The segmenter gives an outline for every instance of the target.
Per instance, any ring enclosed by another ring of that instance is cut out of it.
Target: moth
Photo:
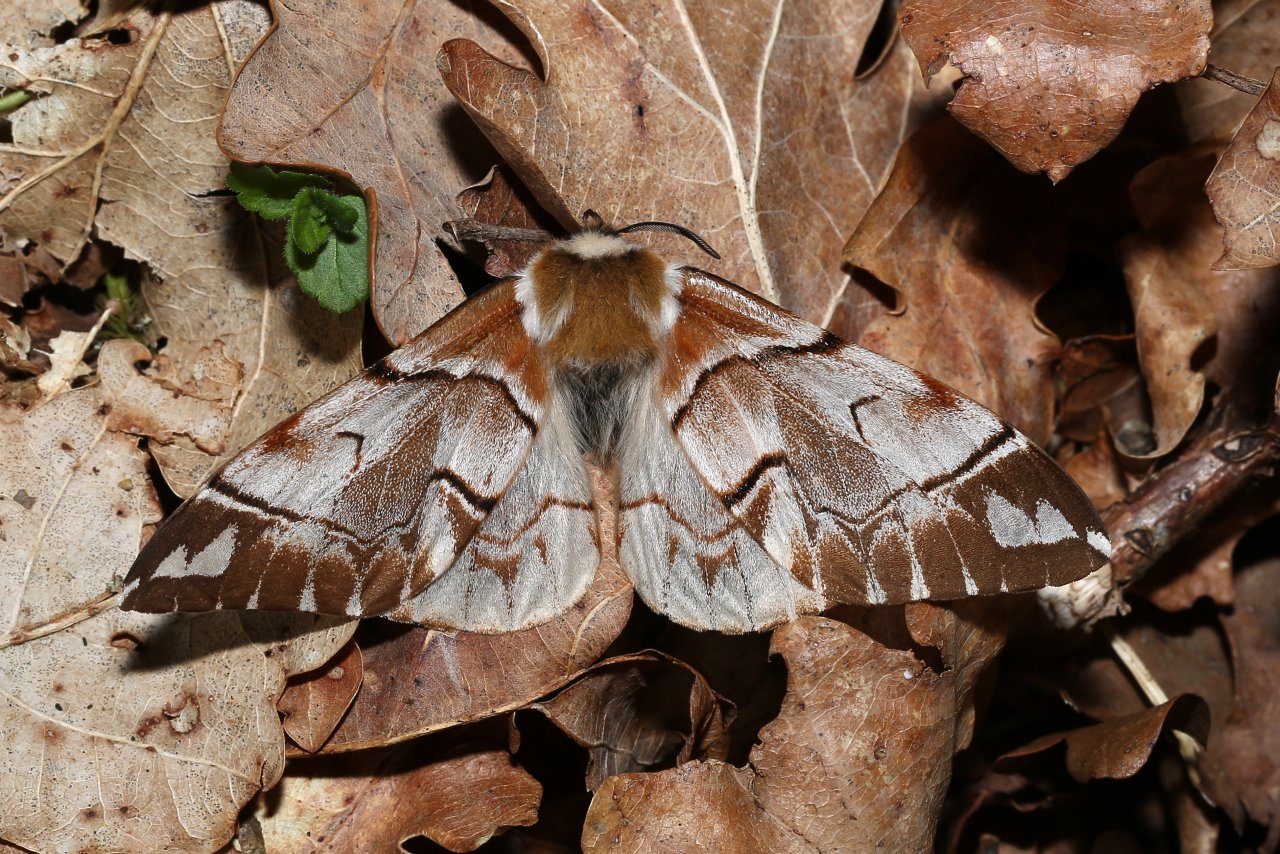
[[[573,605],[591,585],[601,555],[596,508],[583,458],[609,466],[617,480],[619,559],[640,597],[654,610],[687,627],[726,632],[758,631],[838,603],[888,604],[1027,590],[1074,581],[1107,562],[1111,548],[1092,505],[1072,480],[1043,452],[1003,420],[941,382],[850,343],[725,280],[691,267],[674,265],[624,236],[642,230],[672,230],[715,252],[684,227],[648,221],[612,231],[596,219],[579,233],[545,245],[519,275],[493,284],[356,378],[277,425],[218,471],[158,529],[135,562],[123,588],[122,608],[149,611],[243,608],[370,616],[479,632],[509,632],[545,622]]]

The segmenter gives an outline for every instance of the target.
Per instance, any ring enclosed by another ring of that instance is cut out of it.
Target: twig
[[[1257,97],[1262,95],[1267,87],[1267,83],[1263,81],[1236,73],[1213,65],[1208,63],[1200,76],[1207,79],[1222,83],[1247,94]]]
[[[500,226],[484,222],[471,218],[465,218],[444,223],[444,228],[460,240],[469,240],[486,243],[493,241],[511,241],[531,243],[543,243],[556,239],[549,232],[539,229]]]
[[[1209,430],[1182,453],[1177,460],[1152,475],[1126,500],[1103,511],[1104,522],[1113,542],[1112,562],[1118,586],[1126,587],[1141,577],[1180,540],[1195,530],[1207,515],[1222,505],[1255,476],[1265,475],[1280,457],[1280,432],[1274,422],[1269,427],[1248,429],[1232,426]]]

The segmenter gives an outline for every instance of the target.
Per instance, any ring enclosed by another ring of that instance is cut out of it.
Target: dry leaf
[[[1237,132],[1208,179],[1206,190],[1212,202],[1215,216],[1225,229],[1222,257],[1214,264],[1215,269],[1248,269],[1280,265],[1280,70],[1276,70],[1268,87]]]
[[[551,699],[527,707],[544,714],[590,755],[585,786],[594,792],[610,775],[652,770],[697,759],[725,759],[728,746],[725,717],[721,701],[702,675],[685,663],[659,653],[651,652],[617,657],[601,661]]]
[[[1063,5],[1054,2],[969,4],[953,0],[932,3],[910,0],[900,7],[899,22],[927,77],[950,60],[966,77],[950,107],[953,115],[995,147],[1023,172],[1046,172],[1055,183],[1066,177],[1075,166],[1097,153],[1118,135],[1142,92],[1164,82],[1172,82],[1201,73],[1206,63],[1213,12],[1208,0],[1170,0],[1127,8],[1123,15],[1107,0]]]
[[[26,411],[0,403],[0,487],[0,586],[4,610],[0,617],[0,637],[26,636],[75,612],[86,604],[110,598],[112,577],[123,578],[137,553],[144,527],[160,520],[160,509],[147,475],[145,455],[137,448],[137,439],[108,430],[105,401],[95,388],[73,390]]]
[[[1280,718],[1280,697],[1276,677],[1280,663],[1280,609],[1276,592],[1280,574],[1280,560],[1272,558],[1241,570],[1236,577],[1236,605],[1234,611],[1222,618],[1231,646],[1232,670],[1235,676],[1235,703],[1230,717],[1223,721],[1222,736],[1223,766],[1250,815],[1262,824],[1274,826],[1280,814],[1280,732],[1274,723]]]
[[[0,644],[0,728],[8,748],[0,758],[0,837],[33,848],[146,852],[167,848],[211,852],[222,846],[234,832],[236,813],[264,782],[270,784],[283,769],[283,740],[274,705],[288,674],[318,665],[343,643],[353,628],[306,616],[262,615],[254,620],[229,613],[194,617],[124,614],[114,610],[112,589],[136,555],[145,528],[161,515],[136,438],[109,429],[109,407],[98,386],[69,391],[27,410],[0,407],[0,444],[10,450],[0,465],[0,601],[4,603],[4,640]]]
[[[836,315],[831,330],[946,382],[1008,419],[1042,445],[1051,433],[1053,410],[1052,368],[1060,349],[1057,339],[1037,324],[1034,304],[1055,282],[1061,270],[1062,233],[1047,216],[1046,187],[1036,180],[1019,174],[953,121],[944,119],[913,134],[903,147],[889,180],[844,248],[846,259],[899,291],[897,311],[876,318],[864,329],[856,328],[850,315]]]
[[[122,339],[104,342],[99,354],[97,368],[105,395],[112,405],[107,425],[114,430],[149,437],[155,444],[171,444],[182,436],[207,455],[222,454],[233,413],[233,405],[243,379],[243,366],[227,357],[221,346],[200,349],[195,356],[197,361],[181,370],[167,354],[155,358],[153,372],[142,372],[137,365],[153,361],[149,349],[137,341]]]
[[[544,77],[504,63],[471,41],[448,41],[438,59],[445,82],[546,210],[568,227],[589,207],[614,224],[657,219],[678,223],[699,232],[723,255],[723,262],[696,262],[815,321],[827,319],[844,283],[838,247],[875,195],[900,140],[903,115],[913,90],[904,56],[894,51],[871,76],[856,81],[852,74],[879,7],[868,0],[784,3],[779,0],[739,0],[731,5],[670,3],[575,6],[549,0],[519,0],[502,8],[530,37],[542,62]],[[670,236],[654,238],[673,259],[690,259],[690,245]]]
[[[363,664],[359,645],[350,641],[347,646],[322,668],[290,682],[277,704],[278,711],[282,714],[285,733],[306,752],[315,754],[332,734],[355,698],[363,679]]]
[[[1208,703],[1195,695],[1183,694],[1155,707],[1074,730],[1047,735],[1002,756],[995,767],[1002,772],[1021,768],[1027,758],[1042,753],[1059,744],[1066,743],[1066,768],[1073,778],[1082,784],[1095,779],[1122,779],[1131,777],[1147,764],[1161,736],[1173,730],[1185,732],[1202,745],[1207,741],[1210,723]]]
[[[367,192],[375,211],[373,310],[383,334],[396,345],[408,341],[463,298],[462,291],[435,241],[446,237],[442,223],[459,217],[454,195],[490,167],[495,157],[431,70],[429,61],[446,37],[468,35],[511,61],[519,57],[518,36],[466,4],[380,0],[348,7],[319,2],[272,3],[277,24],[244,65],[231,92],[218,133],[224,149],[240,160],[330,170],[346,175]]]
[[[553,224],[545,221],[546,217],[528,191],[505,164],[496,167],[478,183],[461,191],[457,199],[459,207],[478,223],[493,226],[500,226],[504,230],[477,235],[471,238],[481,241],[486,249],[485,270],[490,276],[501,277],[518,273],[542,244],[529,239],[532,235],[523,232],[550,228]]]
[[[90,228],[143,263],[164,283],[146,282],[143,292],[158,335],[168,338],[165,354],[184,369],[199,362],[201,351],[221,343],[228,358],[244,366],[244,382],[236,391],[229,430],[198,442],[161,433],[152,449],[175,493],[188,495],[222,457],[205,449],[215,446],[230,454],[280,419],[358,371],[359,316],[334,317],[298,294],[287,277],[270,267],[268,257],[279,250],[265,245],[253,219],[222,191],[228,162],[214,142],[214,129],[235,65],[266,26],[265,10],[244,0],[228,0],[214,5],[156,14],[136,9],[118,26],[134,38],[124,45],[105,38],[78,40],[21,54],[17,63],[34,91],[46,93],[10,114],[16,146],[0,148],[0,211],[0,230],[8,241],[34,240],[66,264],[78,256]]]
[[[1259,372],[1275,377],[1274,356],[1265,355],[1267,337],[1280,311],[1276,290],[1280,275],[1276,269],[1216,272],[1210,268],[1222,249],[1222,232],[1200,187],[1215,160],[1211,149],[1200,147],[1158,160],[1138,173],[1129,189],[1143,231],[1120,243],[1127,285],[1134,308],[1139,358],[1152,406],[1156,444],[1150,452],[1131,455],[1142,459],[1164,456],[1178,445],[1202,408],[1207,377],[1226,390],[1251,399],[1233,404],[1246,411],[1272,402],[1269,391],[1262,400],[1255,380]]]
[[[271,807],[258,810],[267,851],[300,854],[343,851],[400,851],[403,840],[424,835],[450,851],[472,851],[506,827],[529,825],[536,820],[542,788],[534,778],[513,763],[507,751],[487,750],[444,759],[424,757],[421,749],[399,747],[391,750],[366,751],[350,756],[306,760],[292,765],[279,788],[270,795]]]
[[[47,35],[63,24],[78,22],[88,14],[87,4],[81,0],[8,0],[0,9],[0,32],[5,42],[16,47],[27,48],[47,45],[53,42]]]
[[[818,617],[804,617],[775,631],[772,648],[787,660],[789,690],[777,719],[763,729],[746,770],[714,763],[688,763],[660,773],[614,776],[596,793],[584,827],[583,846],[586,851],[831,851],[872,850],[886,845],[907,850],[928,848],[950,772],[951,756],[967,742],[972,722],[971,694],[975,680],[1002,644],[1001,631],[928,605],[908,608],[908,624],[917,644],[937,644],[946,668],[937,672],[908,650],[889,649],[847,625]]]
[[[1225,751],[1224,725],[1233,715],[1233,691],[1230,655],[1214,616],[1206,620],[1184,621],[1171,631],[1162,626],[1137,621],[1132,617],[1118,627],[1120,635],[1130,644],[1167,695],[1192,694],[1205,700],[1209,706],[1211,726],[1205,751],[1199,762],[1200,788],[1210,802],[1225,811],[1237,827],[1242,826],[1244,810],[1227,770],[1234,761]],[[1131,676],[1119,664],[1110,648],[1102,643],[1096,657],[1072,664],[1067,672],[1054,678],[1059,690],[1072,706],[1097,721],[1137,715],[1147,709],[1149,703],[1138,691]]]

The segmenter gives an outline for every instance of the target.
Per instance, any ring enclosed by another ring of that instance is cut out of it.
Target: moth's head
[[[526,328],[553,363],[587,366],[645,361],[655,353],[674,321],[680,277],[677,270],[645,246],[627,241],[625,235],[641,231],[666,231],[685,236],[714,257],[719,257],[703,239],[682,226],[660,222],[643,222],[616,229],[608,227],[594,211],[585,212],[581,231],[546,246],[522,273],[517,284],[517,297],[525,307],[523,315]]]
[[[721,257],[703,238],[684,226],[660,221],[643,221],[615,229],[609,227],[598,213],[589,209],[583,213],[581,230],[553,245],[557,248],[581,260],[589,260],[622,257],[640,249],[638,245],[628,242],[622,235],[647,231],[679,234],[693,242],[706,253],[717,260]]]

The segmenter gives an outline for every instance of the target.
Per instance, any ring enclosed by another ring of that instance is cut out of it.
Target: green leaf
[[[356,205],[335,194],[322,190],[303,190],[299,195],[308,197],[313,204],[322,211],[328,225],[335,230],[342,233],[350,233],[358,221],[363,203]]]
[[[300,253],[307,255],[318,253],[329,238],[331,231],[329,223],[322,207],[313,202],[317,195],[329,195],[324,191],[313,188],[305,188],[294,197],[287,233],[289,243],[295,246]]]
[[[324,308],[339,313],[350,310],[369,297],[369,231],[367,207],[363,198],[357,195],[336,197],[356,212],[356,220],[350,229],[345,232],[334,230],[318,250],[310,253],[303,251],[295,239],[286,241],[285,254],[287,263],[296,276],[301,290],[315,298]]]
[[[295,197],[304,189],[310,187],[326,187],[330,182],[318,175],[282,170],[277,171],[267,166],[252,166],[233,161],[227,179],[228,186],[236,192],[241,206],[269,220],[283,219],[292,213]]]

